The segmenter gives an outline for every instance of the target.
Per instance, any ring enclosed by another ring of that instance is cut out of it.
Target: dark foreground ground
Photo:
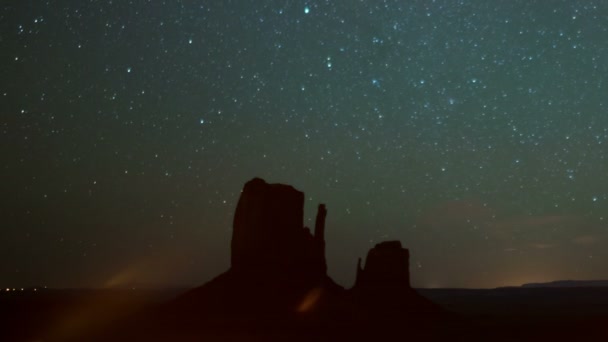
[[[507,288],[488,290],[442,289],[422,289],[418,292],[444,308],[457,314],[453,320],[425,327],[406,321],[386,321],[392,330],[403,334],[391,334],[390,339],[401,340],[493,341],[608,341],[608,288]],[[45,290],[47,291],[1,292],[0,297],[0,341],[86,341],[97,332],[102,333],[141,312],[146,312],[184,291],[176,290],[153,291],[149,290]],[[280,340],[294,340],[294,333],[281,328],[278,321],[276,330],[266,327],[262,334],[255,330],[224,333],[205,340],[260,341],[271,339]],[[339,324],[332,328],[332,340],[353,340],[352,327]],[[357,340],[382,340],[382,326],[372,327],[368,335],[355,336]],[[316,340],[314,332],[307,336],[300,336],[302,340]]]

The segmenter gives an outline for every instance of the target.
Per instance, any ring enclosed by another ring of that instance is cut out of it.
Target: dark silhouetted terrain
[[[319,205],[313,233],[303,225],[304,194],[288,185],[267,183],[258,177],[245,184],[234,215],[230,268],[207,283],[192,289],[156,291],[146,290],[72,290],[4,291],[0,297],[0,317],[3,323],[2,341],[322,341],[473,341],[495,341],[590,340],[608,337],[608,287],[528,287],[485,290],[443,289],[414,289],[410,287],[409,252],[398,240],[377,243],[368,253],[364,265],[359,259],[355,286],[346,290],[328,277],[325,256],[325,221],[328,211],[324,204]]]
[[[562,280],[560,281],[556,281],[544,283],[532,283],[524,284],[520,287],[529,288],[559,288],[580,287],[584,288],[595,287],[608,287],[608,280]]]
[[[600,341],[608,338],[606,326],[608,319],[608,288],[598,288],[536,289],[512,288],[490,289],[415,289],[418,293],[440,306],[457,314],[456,320],[436,328],[441,329],[441,335],[452,336],[454,341]],[[53,336],[63,336],[55,340],[82,340],[82,334],[97,330],[105,331],[117,321],[125,320],[129,313],[154,308],[188,290],[153,290],[49,290],[43,293],[0,293],[1,341],[51,341]],[[405,331],[408,327],[405,322],[398,327]],[[71,335],[72,339],[62,338]],[[148,332],[144,329],[141,336]],[[347,333],[349,327],[343,327]],[[243,338],[246,342],[252,338]]]

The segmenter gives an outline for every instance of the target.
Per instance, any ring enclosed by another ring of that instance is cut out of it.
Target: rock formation
[[[410,286],[409,265],[409,251],[401,246],[401,241],[385,241],[377,244],[368,252],[364,268],[361,264],[361,259],[358,260],[357,271],[355,286],[350,290],[356,302],[378,319],[393,318],[404,315],[410,318],[415,315],[422,313],[433,314],[443,312],[438,306],[420,295]]]
[[[197,311],[199,315],[250,315],[263,313],[282,316],[286,313],[293,313],[314,310],[333,297],[338,297],[346,291],[327,276],[326,269],[324,231],[327,212],[324,204],[319,204],[313,236],[308,227],[303,226],[304,200],[304,193],[284,184],[269,184],[259,178],[255,178],[245,184],[236,207],[233,223],[233,234],[231,242],[231,265],[230,269],[209,282],[179,297],[174,311]]]
[[[405,290],[410,288],[409,267],[409,251],[401,246],[400,241],[386,241],[375,245],[368,253],[364,270],[361,266],[361,258],[358,263],[355,287],[394,287],[394,288]]]
[[[288,185],[280,184],[269,184],[258,177],[245,184],[236,208],[233,224],[233,233],[231,245],[231,271],[246,274],[250,277],[262,277],[285,276],[298,279],[317,280],[326,275],[326,264],[324,250],[324,231],[326,211],[324,204],[319,205],[314,237],[308,228],[303,226],[304,198],[304,193],[299,191]]]
[[[149,331],[151,336],[157,341],[193,340],[240,340],[253,334],[263,340],[351,340],[393,340],[397,336],[402,339],[420,340],[431,331],[430,326],[440,317],[441,309],[417,293],[409,286],[409,253],[398,240],[380,243],[369,251],[364,269],[359,261],[356,285],[347,292],[326,275],[325,245],[324,236],[327,211],[324,204],[319,205],[313,234],[303,224],[304,194],[288,185],[266,183],[263,179],[255,178],[245,184],[235,212],[231,245],[231,268],[203,285],[185,293],[159,308],[148,317],[137,317],[132,329],[118,330],[119,340],[141,340],[137,336],[142,331]],[[117,340],[116,338],[103,338],[98,341]],[[404,324],[408,325],[407,330],[401,330]],[[123,338],[131,333],[134,338]]]

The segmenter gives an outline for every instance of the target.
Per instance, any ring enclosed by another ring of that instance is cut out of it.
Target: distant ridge
[[[521,285],[522,288],[561,288],[584,287],[608,287],[608,280],[558,280],[560,281],[555,281],[543,283],[529,283]]]

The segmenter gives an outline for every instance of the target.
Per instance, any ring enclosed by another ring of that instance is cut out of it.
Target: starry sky
[[[608,2],[554,0],[294,1],[217,1],[105,0],[15,1],[0,4],[0,202],[0,287],[42,285],[57,287],[201,284],[228,268],[233,213],[243,184],[253,177],[290,184],[306,193],[306,224],[312,227],[317,203],[327,203],[327,254],[329,275],[347,288],[353,284],[357,258],[380,240],[399,239],[410,250],[412,283],[419,287],[491,287],[560,279],[608,279],[608,84]]]

